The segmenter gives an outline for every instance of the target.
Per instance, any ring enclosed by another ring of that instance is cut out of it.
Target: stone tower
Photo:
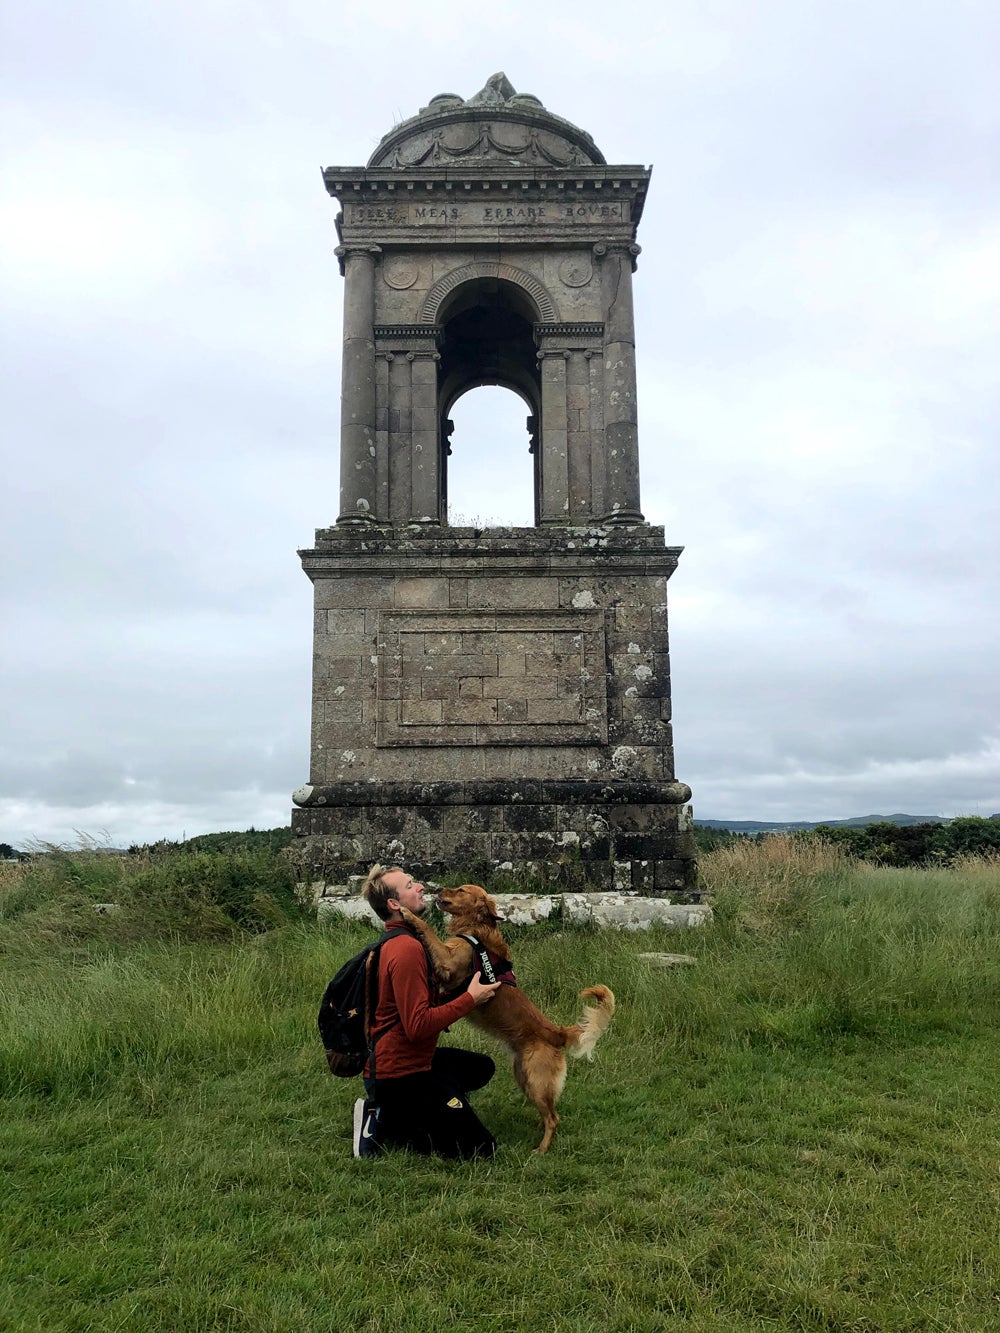
[[[341,884],[376,860],[401,862],[428,877],[453,869],[488,881],[497,870],[533,871],[556,888],[597,887],[686,896],[695,889],[693,846],[684,807],[691,791],[673,776],[665,587],[680,554],[640,510],[632,277],[640,249],[634,241],[651,174],[640,166],[608,166],[591,137],[497,75],[472,99],[442,94],[383,138],[367,166],[324,170],[325,189],[342,204],[336,220],[345,288],[339,518],[299,555],[316,591],[311,781],[294,793],[293,831],[315,877]],[[495,466],[533,466],[535,526],[481,530],[448,526],[449,411],[461,394],[483,384],[507,386],[525,400],[526,433]]]

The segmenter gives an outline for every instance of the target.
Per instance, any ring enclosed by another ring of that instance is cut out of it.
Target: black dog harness
[[[483,981],[487,984],[499,983],[513,986],[517,985],[511,962],[486,949],[475,936],[462,934],[456,937],[465,940],[469,943],[473,953],[474,969],[480,971]]]

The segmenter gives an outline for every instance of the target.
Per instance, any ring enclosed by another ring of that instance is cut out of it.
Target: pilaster
[[[373,327],[375,306],[375,258],[381,252],[379,246],[367,244],[337,247],[345,279],[344,333],[342,384],[340,484],[340,523],[366,523],[373,520],[377,512],[376,383]]]
[[[606,465],[605,513],[610,520],[627,522],[643,521],[640,507],[634,313],[632,291],[632,273],[641,247],[633,243],[601,242],[593,248],[600,270],[606,325],[604,352],[604,430]]]

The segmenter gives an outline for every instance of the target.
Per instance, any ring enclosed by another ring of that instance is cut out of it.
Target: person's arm
[[[414,1042],[437,1035],[452,1023],[465,1016],[481,1001],[484,988],[481,984],[477,990],[466,991],[447,1004],[431,1006],[427,970],[427,958],[424,948],[415,938],[407,936],[401,939],[399,944],[394,946],[388,961],[388,974],[391,979],[396,1004],[406,1036]]]

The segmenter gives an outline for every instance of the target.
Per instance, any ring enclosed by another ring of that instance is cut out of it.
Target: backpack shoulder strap
[[[381,947],[391,938],[388,929],[369,948],[365,963],[364,1018],[364,1027],[371,1078],[376,1077],[375,1062],[375,1050],[378,1039],[390,1030],[391,1025],[375,1036],[374,1027],[378,1001],[378,985]]]

